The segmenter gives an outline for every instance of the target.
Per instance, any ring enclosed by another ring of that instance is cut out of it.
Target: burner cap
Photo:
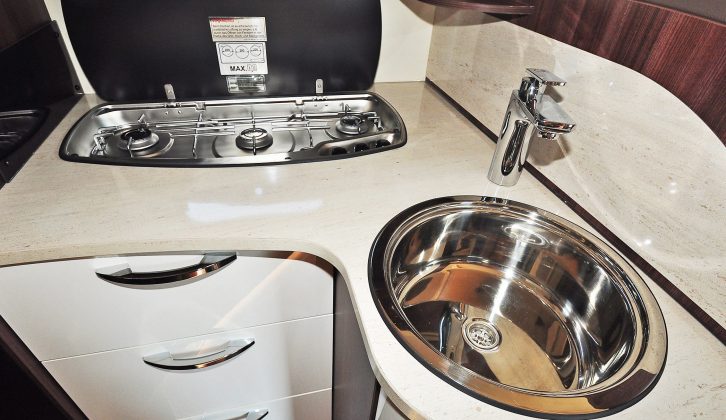
[[[368,125],[364,119],[361,116],[352,114],[344,114],[336,124],[336,128],[339,132],[350,135],[355,135],[362,134],[368,131]]]
[[[242,131],[236,139],[236,144],[238,148],[245,150],[251,150],[262,149],[270,146],[273,142],[273,137],[268,131],[260,128],[250,128]]]
[[[159,140],[159,136],[151,132],[147,127],[138,127],[127,130],[120,134],[121,141],[118,144],[119,148],[132,151],[138,151],[147,149],[157,144]]]
[[[139,127],[137,128],[131,129],[122,133],[121,138],[125,140],[141,140],[146,138],[150,136],[151,132],[148,128],[144,127]]]

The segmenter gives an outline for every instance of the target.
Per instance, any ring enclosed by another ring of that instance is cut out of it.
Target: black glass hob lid
[[[147,101],[167,98],[164,84],[172,84],[177,98],[206,98],[236,95],[296,95],[316,93],[316,80],[325,92],[365,91],[372,85],[378,63],[381,40],[381,10],[379,0],[125,0],[62,0],[63,12],[70,39],[81,66],[98,95],[107,101]]]

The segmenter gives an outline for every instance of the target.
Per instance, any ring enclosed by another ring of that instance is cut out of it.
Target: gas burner
[[[136,127],[122,132],[119,137],[122,140],[117,143],[118,147],[124,150],[135,151],[140,151],[148,149],[156,145],[159,141],[159,136],[145,127]]]
[[[355,156],[393,149],[405,144],[405,128],[400,117],[383,99],[373,94],[363,93],[312,97],[298,96],[271,100],[267,98],[238,98],[227,100],[163,103],[102,105],[87,114],[68,135],[61,149],[61,155],[65,160],[145,166],[234,166],[305,162]],[[0,148],[4,138],[0,134]]]
[[[267,130],[254,127],[243,130],[236,139],[236,144],[238,148],[245,150],[252,150],[252,151],[269,147],[273,142],[273,137]]]
[[[351,135],[359,135],[367,132],[369,128],[367,123],[365,119],[358,115],[354,114],[345,114],[336,122],[335,126],[338,131],[344,134]]]

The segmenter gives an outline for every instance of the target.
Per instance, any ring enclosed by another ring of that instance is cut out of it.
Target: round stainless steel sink
[[[665,324],[659,306],[643,280],[615,250],[580,227],[549,212],[516,202],[492,198],[463,196],[431,200],[408,209],[389,222],[376,239],[371,252],[369,272],[373,296],[384,319],[400,342],[429,369],[456,387],[481,400],[524,414],[548,417],[558,416],[597,417],[617,412],[640,400],[656,384],[665,363],[667,345]]]

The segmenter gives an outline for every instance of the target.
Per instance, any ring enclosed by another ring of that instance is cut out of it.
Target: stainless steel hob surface
[[[60,154],[63,159],[72,161],[119,165],[188,167],[197,166],[237,166],[305,162],[358,156],[388,150],[405,145],[406,133],[403,121],[394,108],[378,95],[371,93],[356,94],[217,100],[99,105],[87,113],[69,132],[61,147]]]

